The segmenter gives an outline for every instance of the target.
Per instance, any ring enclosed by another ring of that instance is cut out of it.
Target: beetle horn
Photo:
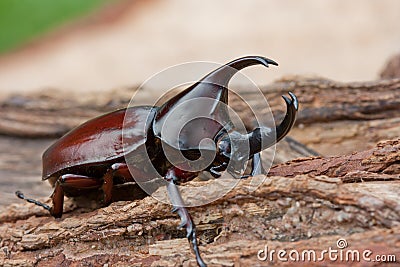
[[[181,149],[186,149],[197,148],[200,141],[206,138],[213,139],[221,129],[231,123],[227,107],[228,101],[228,83],[235,74],[242,69],[249,66],[260,64],[266,67],[270,64],[277,65],[273,60],[258,56],[247,56],[232,61],[216,69],[188,88],[166,102],[158,109],[157,114],[153,122],[153,129],[155,136],[161,137],[161,132],[166,119],[174,123],[168,123],[174,126],[163,130],[163,140],[175,147],[181,142],[182,145]],[[187,125],[188,132],[186,134],[183,126]],[[201,129],[195,133],[191,129]],[[195,123],[196,118],[208,118],[206,119],[199,119]],[[189,128],[188,122],[192,123]],[[207,130],[201,131],[202,128]],[[176,132],[182,130],[182,132]]]
[[[247,67],[254,65],[260,64],[266,67],[269,67],[269,64],[278,65],[275,61],[264,57],[256,56],[247,56],[232,61],[222,66],[209,74],[199,81],[199,84],[205,86],[217,86],[219,90],[212,90],[211,92],[207,92],[207,90],[201,89],[200,90],[207,94],[215,94],[214,98],[228,105],[228,92],[227,87],[229,82],[234,75],[239,71]],[[205,97],[210,97],[209,95]]]
[[[246,56],[248,57],[243,57],[232,61],[222,66],[209,74],[199,81],[204,82],[222,86],[226,89],[229,82],[232,77],[239,71],[247,67],[254,65],[260,64],[268,68],[270,64],[277,66],[278,64],[274,61],[270,59],[264,57],[256,56]]]
[[[250,147],[250,157],[259,152],[269,147],[278,142],[285,137],[293,126],[295,122],[296,116],[298,109],[298,100],[296,96],[291,92],[289,92],[290,99],[286,96],[282,96],[285,101],[287,107],[287,111],[285,116],[282,122],[275,128],[276,136],[271,134],[271,129],[267,127],[259,127],[254,130],[248,134],[248,138]]]
[[[247,56],[232,61],[220,67],[208,74],[196,83],[169,100],[160,107],[159,113],[163,114],[165,109],[169,110],[172,106],[190,99],[202,97],[206,97],[218,100],[228,105],[228,93],[227,86],[232,77],[239,71],[247,67],[259,64],[269,68],[269,64],[278,65],[275,61],[261,56]]]

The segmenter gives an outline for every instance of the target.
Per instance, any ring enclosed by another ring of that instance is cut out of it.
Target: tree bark
[[[278,175],[288,177],[292,177],[303,174],[307,174],[313,176],[325,175],[331,177],[336,177],[341,179],[345,182],[355,182],[385,180],[400,180],[400,144],[399,139],[396,140],[386,141],[379,143],[372,149],[360,152],[356,152],[350,155],[340,156],[325,158],[320,157],[306,158],[301,158],[278,165],[272,167],[269,172],[270,176]]]
[[[252,179],[242,180],[225,196],[205,206],[189,208],[197,227],[200,246],[204,260],[210,264],[229,266],[240,265],[266,265],[256,255],[267,246],[271,249],[315,250],[317,254],[328,248],[338,249],[338,239],[344,239],[349,249],[362,251],[371,250],[373,254],[398,255],[400,251],[400,228],[399,189],[400,139],[380,143],[373,149],[351,155],[331,158],[311,158],[298,160],[273,168],[268,178],[262,175],[252,178],[265,180],[255,191],[251,186]],[[13,204],[4,209],[0,216],[0,234],[2,251],[0,261],[1,266],[48,266],[65,265],[80,266],[93,265],[170,266],[174,265],[195,266],[196,264],[183,231],[175,229],[179,223],[178,215],[165,211],[170,209],[169,205],[162,203],[151,197],[132,201],[121,201],[99,209],[78,208],[76,202],[68,198],[65,205],[66,211],[62,219],[53,219],[45,210],[28,203]],[[222,180],[194,181],[186,184],[196,186],[210,184],[209,195],[219,192],[224,184]],[[189,190],[182,190],[184,199],[189,200],[197,197]],[[359,179],[359,172],[373,174],[367,179]],[[326,256],[323,260],[326,264],[334,263]],[[281,263],[275,258],[273,263]]]
[[[400,79],[393,79],[364,82],[343,83],[321,78],[288,77],[260,89],[267,99],[277,121],[281,120],[284,115],[284,106],[280,95],[286,95],[290,90],[297,95],[300,104],[296,127],[290,132],[290,136],[322,155],[328,156],[349,154],[355,151],[360,151],[372,148],[379,141],[398,138],[400,130]],[[266,108],[261,106],[260,102],[254,101],[253,108],[267,112]],[[251,118],[251,114],[243,114],[242,118]],[[257,97],[257,93],[250,93]]]
[[[259,88],[267,99],[277,123],[283,118],[285,107],[284,103],[280,96],[285,95],[290,91],[294,92],[299,99],[300,107],[296,126],[291,132],[290,136],[322,155],[342,155],[371,148],[379,141],[396,138],[400,130],[400,78],[365,82],[343,83],[321,78],[288,77],[267,86]],[[55,138],[60,136],[77,125],[102,113],[126,107],[137,88],[132,87],[119,89],[99,94],[65,94],[56,90],[36,93],[28,96],[17,95],[6,98],[0,104],[0,134],[28,138]],[[231,95],[230,105],[236,110],[248,129],[254,127],[254,116],[245,103],[239,100],[235,95]],[[240,94],[245,96],[252,108],[264,112],[270,111],[259,99],[260,96],[258,92],[239,89]],[[135,103],[139,104],[156,102],[158,92],[150,91],[146,94],[142,94]],[[176,90],[168,94],[176,94]]]

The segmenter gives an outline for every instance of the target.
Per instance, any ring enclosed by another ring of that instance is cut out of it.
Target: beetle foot
[[[193,249],[195,253],[198,266],[203,267],[207,267],[207,266],[202,259],[200,255],[199,248],[198,250],[197,242],[196,233],[194,229],[193,228],[192,234],[189,236],[188,237],[189,242],[191,242],[193,247]]]
[[[188,240],[192,245],[193,250],[196,256],[197,264],[202,267],[206,267],[207,266],[201,258],[198,246],[197,241],[195,226],[190,215],[185,207],[183,207],[175,206],[172,210],[175,212],[177,212],[181,219],[181,223],[178,227],[178,229],[185,227],[186,231],[186,236]]]
[[[196,256],[197,264],[202,267],[205,267],[206,265],[201,258],[197,242],[195,230],[195,226],[191,217],[184,205],[184,202],[181,196],[177,185],[173,182],[177,177],[174,169],[170,169],[168,173],[166,174],[165,179],[167,182],[167,188],[168,194],[173,205],[173,211],[177,212],[181,219],[181,224],[180,222],[179,228],[185,227],[186,231],[186,236],[191,244],[194,252]]]

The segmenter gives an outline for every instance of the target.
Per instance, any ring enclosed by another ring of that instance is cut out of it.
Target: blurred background
[[[280,66],[267,72],[261,68],[250,68],[245,71],[257,84],[266,84],[285,75],[317,75],[340,81],[363,81],[376,79],[387,59],[400,50],[400,0],[355,0],[351,1],[335,0],[286,0],[218,1],[172,0],[166,1],[156,0],[138,1],[72,0],[1,0],[0,5],[0,90],[2,94],[30,91],[37,89],[54,88],[81,91],[97,91],[139,84],[152,75],[170,66],[191,61],[208,61],[224,63],[240,56],[253,54],[267,56],[279,62]]]

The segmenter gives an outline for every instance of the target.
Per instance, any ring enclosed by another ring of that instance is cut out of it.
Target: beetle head
[[[246,163],[249,158],[249,140],[246,134],[242,134],[237,131],[229,131],[219,136],[219,137],[216,141],[217,150],[214,165],[220,167],[218,171],[223,171],[226,169],[233,177],[240,178],[243,174],[244,170],[246,166]]]
[[[241,134],[240,132],[233,130],[222,131],[216,138],[217,151],[216,159],[211,167],[210,171],[214,176],[218,176],[218,173],[212,172],[212,168],[217,168],[219,172],[227,169],[229,173],[235,177],[241,177],[246,166],[246,161],[251,158],[257,153],[272,146],[286,136],[294,124],[299,105],[297,98],[293,93],[289,92],[290,98],[286,96],[283,96],[287,108],[285,117],[281,123],[273,129],[265,126],[261,126],[248,133]]]

